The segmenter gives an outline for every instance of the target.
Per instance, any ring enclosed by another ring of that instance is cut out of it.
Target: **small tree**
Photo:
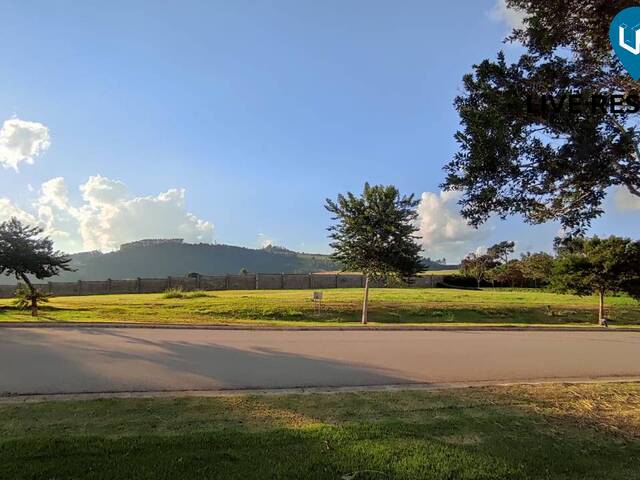
[[[420,254],[421,248],[416,241],[415,233],[418,229],[415,225],[418,202],[412,195],[402,197],[395,186],[371,186],[365,182],[363,194],[359,197],[350,192],[345,195],[339,194],[336,202],[327,198],[325,208],[334,215],[332,219],[338,222],[329,227],[333,259],[342,265],[343,270],[361,271],[365,278],[365,288],[361,323],[366,324],[368,317],[368,300],[370,279],[381,279],[393,275],[405,280],[425,269]]]
[[[484,279],[488,271],[498,266],[498,263],[493,255],[487,254],[481,255],[474,253],[470,253],[461,261],[460,270],[463,275],[475,277],[477,283],[477,287],[480,288],[482,280]]]
[[[606,239],[595,237],[590,239],[584,238],[571,239],[558,246],[558,258],[555,264],[553,274],[553,286],[560,291],[584,295],[599,294],[599,307],[598,316],[600,324],[605,324],[605,316],[604,299],[607,292],[624,292],[640,300],[640,242],[625,238],[612,236]]]
[[[487,272],[486,275],[487,279],[493,282],[497,282],[503,285],[508,285],[513,288],[517,285],[521,285],[524,283],[525,279],[522,269],[521,261],[514,259],[504,263],[500,264]]]
[[[543,252],[537,253],[527,253],[521,256],[521,269],[525,279],[532,281],[535,287],[547,284],[551,281],[551,277],[553,272],[554,258],[550,254]]]
[[[514,253],[515,247],[515,242],[511,241],[503,241],[492,246],[487,249],[487,255],[493,256],[494,258],[499,260],[503,264],[507,264],[509,260],[509,255]]]
[[[38,300],[41,296],[29,279],[29,275],[33,275],[38,279],[48,278],[56,275],[61,271],[71,271],[72,269],[69,265],[71,259],[62,253],[53,249],[53,242],[47,237],[39,237],[44,231],[39,227],[33,227],[25,225],[15,218],[11,219],[0,224],[0,274],[13,275],[18,279],[22,280],[29,290],[29,298],[32,316],[38,316]]]

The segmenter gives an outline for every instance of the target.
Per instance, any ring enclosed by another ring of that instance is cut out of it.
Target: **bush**
[[[25,310],[31,308],[32,299],[34,294],[37,304],[49,302],[49,295],[37,289],[33,295],[28,287],[24,285],[19,285],[17,288],[15,293],[14,304],[17,308]]]
[[[187,292],[183,291],[182,288],[178,287],[165,290],[162,295],[162,298],[169,299],[174,299],[179,298],[186,299],[206,297],[209,296],[206,291],[199,290]]]
[[[183,298],[198,298],[206,297],[210,296],[205,291],[201,290],[195,290],[197,291],[193,291],[184,293]]]
[[[451,288],[452,287],[468,288],[477,289],[477,282],[474,277],[458,274],[452,275],[447,275],[443,277],[443,281],[438,283],[437,286],[446,288],[447,287]]]
[[[162,295],[162,298],[168,299],[183,298],[184,298],[185,294],[182,289],[183,288],[172,288],[165,290]]]

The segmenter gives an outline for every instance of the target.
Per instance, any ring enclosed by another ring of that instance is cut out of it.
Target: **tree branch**
[[[623,182],[628,189],[630,193],[636,196],[640,197],[640,189],[627,180]],[[610,115],[609,117],[613,124],[624,134],[628,133],[627,129],[624,126],[619,120],[614,117],[615,116]],[[633,141],[634,148],[634,152],[636,161],[640,162],[640,146],[637,141]],[[622,172],[622,166],[616,161],[616,169],[620,175]]]

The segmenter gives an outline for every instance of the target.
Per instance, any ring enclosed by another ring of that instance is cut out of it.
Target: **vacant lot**
[[[42,310],[38,320],[55,321],[202,323],[298,324],[303,325],[318,324],[327,325],[359,322],[362,289],[324,290],[324,301],[315,308],[309,290],[269,291],[225,291],[207,292],[193,298],[165,298],[160,294],[65,297],[53,298]],[[584,325],[597,323],[596,298],[554,294],[533,290],[485,290],[481,291],[446,289],[374,289],[371,293],[370,321],[375,324],[456,324],[463,323],[500,324],[573,324]],[[608,306],[614,325],[640,325],[640,304],[628,296],[608,298]],[[0,321],[31,321],[30,312],[13,309],[11,299],[0,300]]]
[[[497,387],[436,392],[421,391],[205,398],[119,399],[0,405],[0,478],[185,479],[217,478],[232,479],[456,479],[640,479],[640,385],[634,384]]]

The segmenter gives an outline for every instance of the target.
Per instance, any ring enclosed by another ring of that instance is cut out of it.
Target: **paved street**
[[[640,377],[640,333],[605,332],[524,332],[332,331],[244,331],[84,327],[78,328],[0,328],[0,393],[58,393],[275,388],[380,385],[415,383],[433,383],[612,377],[617,376]]]

